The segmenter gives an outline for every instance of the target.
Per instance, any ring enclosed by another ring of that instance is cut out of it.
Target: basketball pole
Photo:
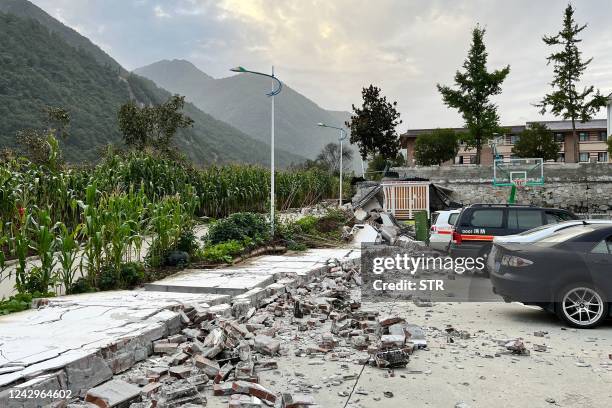
[[[516,184],[514,184],[511,186],[511,190],[510,195],[508,201],[509,204],[514,204],[516,199],[516,193],[517,189]]]

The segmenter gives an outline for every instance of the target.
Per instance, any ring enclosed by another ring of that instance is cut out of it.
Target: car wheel
[[[593,328],[602,322],[608,315],[609,305],[601,290],[591,284],[583,283],[579,283],[566,286],[559,294],[555,309],[558,316],[571,326],[579,328]]]
[[[480,251],[478,255],[479,258],[483,258],[484,260],[485,268],[482,269],[479,273],[480,276],[487,278],[490,276],[489,272],[486,266],[488,258],[488,256],[491,250],[491,246],[487,246]]]

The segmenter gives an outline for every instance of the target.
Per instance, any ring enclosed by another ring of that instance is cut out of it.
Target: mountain
[[[69,27],[66,26],[29,1],[23,0],[0,0],[0,12],[14,15],[19,17],[33,19],[37,21],[46,28],[60,37],[67,43],[75,48],[79,48],[89,53],[99,63],[103,65],[107,65],[117,71],[121,71],[126,72],[117,61],[116,61],[88,39]]]
[[[253,75],[241,74],[219,79],[214,79],[200,70],[190,62],[183,60],[163,60],[133,71],[152,80],[158,85],[170,91],[184,95],[200,109],[223,121],[228,123],[260,141],[267,143],[270,139],[270,100],[265,94],[270,90],[271,82],[268,78]],[[275,99],[275,117],[276,121],[275,136],[276,145],[280,148],[299,153],[309,158],[314,158],[326,143],[337,141],[338,135],[331,129],[323,129],[316,125],[320,122],[335,126],[344,126],[344,122],[350,118],[349,112],[330,111],[326,110],[285,84],[282,91]]]
[[[48,105],[66,108],[71,114],[70,136],[62,143],[66,160],[77,162],[95,161],[99,156],[99,149],[109,143],[121,142],[117,121],[117,111],[121,105],[131,99],[143,104],[158,104],[168,99],[171,94],[155,85],[152,81],[130,73],[86,38],[55,20],[43,11],[25,0],[0,0],[0,127],[0,147],[15,147],[15,132],[25,128],[39,128],[43,126],[43,108]],[[203,112],[192,104],[186,104],[184,112],[194,120],[194,127],[180,131],[175,138],[176,146],[197,164],[205,164],[226,162],[269,163],[269,145],[255,140],[239,130]],[[303,161],[303,157],[278,150],[277,160],[280,167]]]

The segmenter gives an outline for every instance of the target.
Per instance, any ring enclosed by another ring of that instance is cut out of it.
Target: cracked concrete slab
[[[113,291],[62,297],[49,299],[46,307],[6,316],[0,318],[0,381],[0,390],[4,386],[31,378],[41,373],[66,367],[85,359],[92,365],[99,358],[100,367],[106,366],[111,375],[115,370],[112,364],[122,366],[116,360],[120,353],[114,353],[120,349],[141,350],[134,355],[146,357],[151,342],[168,334],[169,330],[180,327],[180,315],[173,310],[185,305],[195,305],[207,307],[228,301],[228,296],[209,294],[204,295],[135,291]],[[105,379],[104,370],[100,368],[99,377]]]
[[[162,280],[145,285],[145,290],[151,291],[228,294],[234,296],[247,292],[255,288],[260,288],[272,284],[281,277],[294,274],[298,276],[305,276],[327,265],[328,259],[354,259],[359,257],[359,251],[351,248],[321,249],[310,250],[300,253],[284,255],[267,255],[253,258],[237,267],[233,267],[221,269],[190,269]]]

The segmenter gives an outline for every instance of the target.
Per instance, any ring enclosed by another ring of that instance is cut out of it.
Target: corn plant
[[[41,261],[41,266],[33,268],[29,273],[28,281],[29,291],[33,293],[37,292],[42,293],[46,293],[51,285],[55,283],[54,269],[56,262],[54,254],[55,250],[55,229],[50,216],[48,210],[38,209],[32,221],[33,241],[33,248]]]
[[[59,232],[56,238],[56,245],[59,255],[58,253],[59,262],[61,266],[59,277],[67,294],[71,289],[77,269],[76,260],[79,248],[78,237],[82,226],[80,225],[73,229],[69,229],[64,223],[58,223],[57,228]]]
[[[28,279],[27,272],[27,258],[31,245],[29,229],[31,222],[31,215],[27,210],[22,207],[20,207],[18,211],[16,222],[11,225],[11,251],[17,260],[15,271],[15,288],[21,293],[27,291],[27,283]]]
[[[77,202],[82,209],[83,219],[82,235],[85,242],[84,249],[84,257],[81,257],[81,261],[80,265],[81,273],[83,273],[84,262],[86,261],[87,277],[92,287],[96,287],[97,276],[102,269],[103,261],[104,242],[105,226],[102,218],[96,207],[96,202],[98,194],[97,185],[95,182],[86,188],[86,200]]]

